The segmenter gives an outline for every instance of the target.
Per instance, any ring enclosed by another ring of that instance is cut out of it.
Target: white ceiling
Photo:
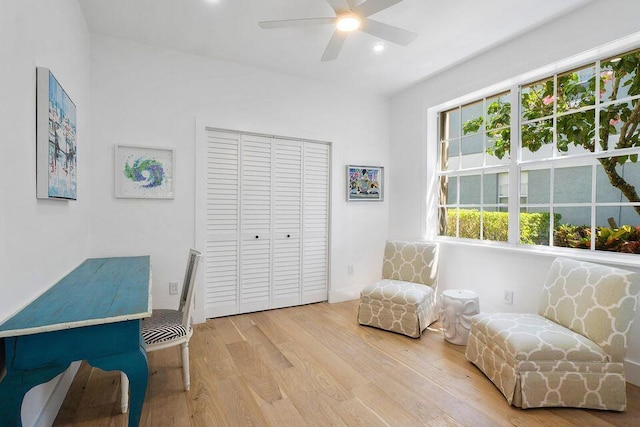
[[[258,28],[257,21],[335,16],[326,0],[80,0],[89,31],[220,59],[262,67],[281,72],[335,83],[386,95],[390,95],[507,40],[563,15],[594,0],[405,0],[372,16],[375,20],[420,34],[407,48],[387,43],[383,53],[375,53],[372,48],[379,40],[368,34],[358,31],[349,35],[337,60],[323,63],[320,59],[333,32],[332,25],[265,30]]]

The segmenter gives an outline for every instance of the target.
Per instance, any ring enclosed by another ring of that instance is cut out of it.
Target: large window
[[[640,151],[640,50],[600,59],[574,69],[561,72],[512,87],[511,91],[494,95],[439,113],[440,166],[438,170],[439,184],[439,235],[471,239],[503,241],[528,245],[541,245],[640,254],[640,166],[637,162]]]

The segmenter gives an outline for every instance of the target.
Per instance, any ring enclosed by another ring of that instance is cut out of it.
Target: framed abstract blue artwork
[[[365,166],[347,165],[347,201],[383,201],[383,190],[384,180],[383,174],[384,168],[380,166]]]
[[[36,175],[36,197],[44,199],[77,200],[77,133],[76,106],[48,68],[37,67],[36,132]]]
[[[175,154],[173,149],[116,145],[115,150],[115,198],[141,198],[174,199],[174,170]]]

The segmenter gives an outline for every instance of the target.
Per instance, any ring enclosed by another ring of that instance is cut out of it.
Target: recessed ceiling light
[[[386,46],[382,43],[378,43],[374,45],[373,50],[378,53],[384,51],[385,47]]]
[[[350,32],[355,30],[359,28],[361,23],[359,18],[355,15],[351,14],[344,14],[346,15],[339,16],[336,22],[336,26],[338,30],[345,32]]]

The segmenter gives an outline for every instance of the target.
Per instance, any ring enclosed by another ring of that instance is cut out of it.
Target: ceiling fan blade
[[[405,46],[411,43],[418,35],[418,34],[393,26],[369,19],[364,19],[360,30],[377,37],[399,45]]]
[[[403,0],[368,0],[353,8],[353,12],[354,12],[364,17],[367,17],[387,8],[392,6],[402,1]]]
[[[347,33],[336,30],[333,35],[328,44],[325,50],[321,59],[322,62],[334,60],[338,57],[345,40],[347,36]]]
[[[326,0],[330,5],[337,15],[350,11],[350,7],[346,0]]]
[[[334,24],[336,19],[335,17],[328,17],[324,18],[313,18],[293,19],[287,20],[265,21],[259,22],[258,25],[263,29],[268,29],[285,28],[306,26],[317,25],[330,24]]]

